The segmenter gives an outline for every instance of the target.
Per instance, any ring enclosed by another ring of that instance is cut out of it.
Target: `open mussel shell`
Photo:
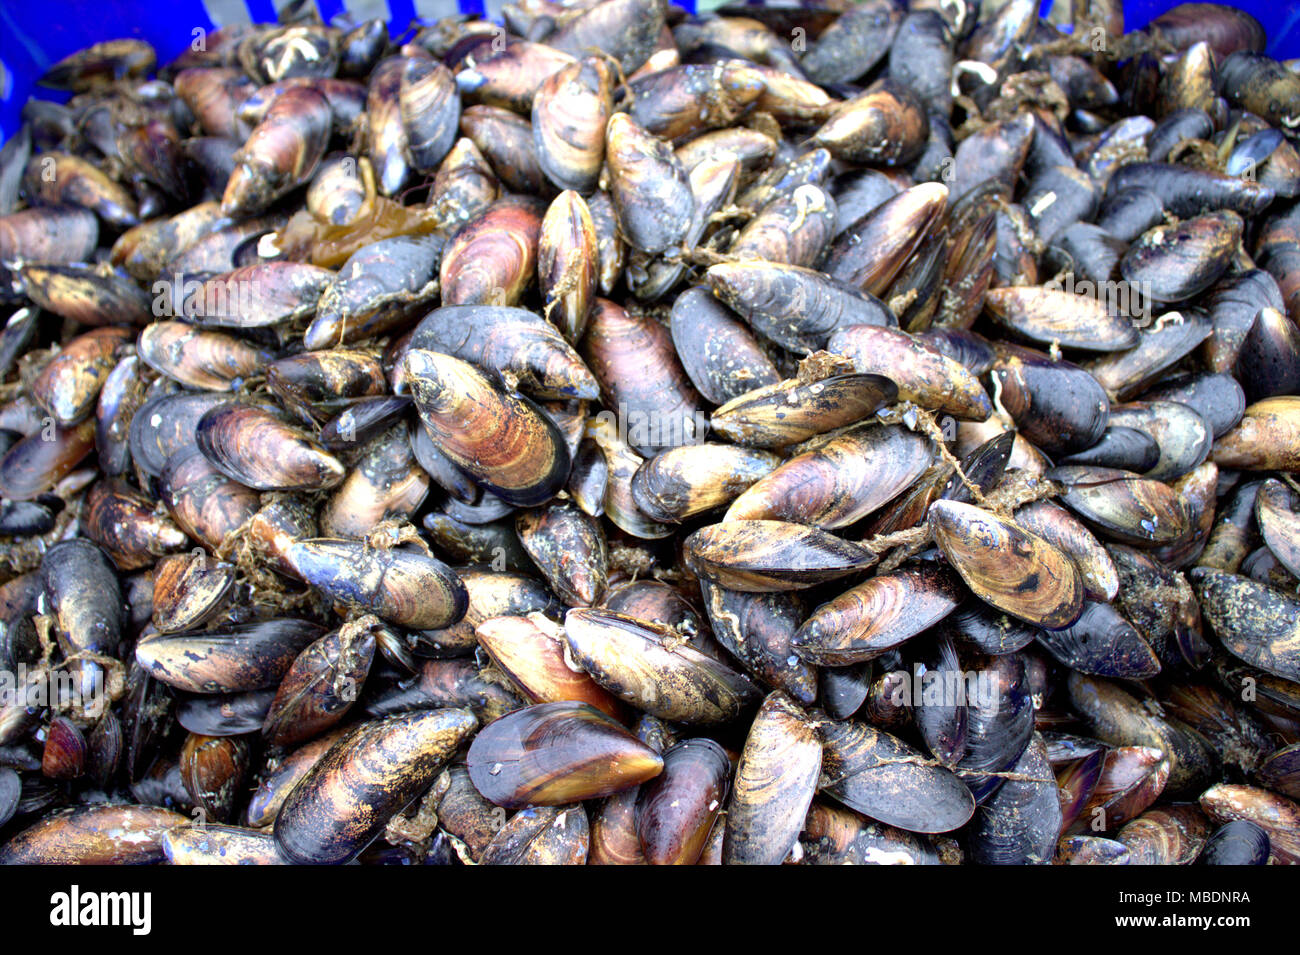
[[[937,545],[971,590],[991,605],[1036,626],[1060,629],[1075,622],[1083,610],[1083,583],[1076,565],[1065,552],[1012,522],[973,505],[943,500],[930,505],[928,520]]]
[[[823,751],[812,720],[780,692],[767,696],[750,727],[736,772],[726,819],[722,856],[724,864],[777,865],[784,861],[796,843],[818,785]]]
[[[476,789],[493,804],[510,808],[532,805],[556,805],[609,795],[640,784],[662,772],[663,760],[653,749],[641,742],[604,714],[583,702],[565,701],[526,706],[487,725],[476,735],[467,755],[468,771]]]
[[[970,791],[950,770],[929,764],[929,760],[903,741],[865,723],[850,721],[839,723],[824,721],[817,728],[823,744],[821,791],[869,817],[908,831],[926,833],[948,832],[960,828],[971,819],[976,807]]]
[[[803,659],[816,665],[845,666],[873,659],[922,632],[956,609],[964,594],[956,576],[947,568],[934,564],[925,564],[874,577],[815,609],[792,639],[793,650]]]
[[[336,864],[352,860],[381,833],[388,820],[429,787],[443,765],[479,725],[475,717],[466,709],[446,708],[405,714],[359,724],[336,742],[292,789],[276,817],[275,838],[283,854],[299,864]]]
[[[861,546],[812,527],[779,521],[742,521],[736,520],[704,527],[690,535],[683,544],[688,565],[699,575],[730,589],[752,592],[765,592],[803,589],[866,569],[875,562],[875,558]]]
[[[570,609],[565,618],[565,634],[573,659],[609,692],[647,713],[672,722],[715,724],[733,721],[760,697],[758,688],[742,674],[691,646],[679,633],[667,627],[604,610]]]

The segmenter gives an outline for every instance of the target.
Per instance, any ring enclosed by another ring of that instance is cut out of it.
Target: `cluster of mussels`
[[[404,863],[408,864],[1297,863],[1300,849],[1300,65],[1269,59],[1259,23],[1231,7],[1194,2],[1126,34],[1119,0],[1078,0],[1041,18],[1037,1],[912,0],[812,0],[691,15],[660,0],[519,0],[505,5],[505,25],[458,16],[391,36],[384,22],[327,26],[308,3],[289,4],[278,24],[221,28],[164,67],[141,40],[111,40],[57,62],[41,83],[71,93],[65,104],[33,98],[0,158],[0,802],[0,862]]]

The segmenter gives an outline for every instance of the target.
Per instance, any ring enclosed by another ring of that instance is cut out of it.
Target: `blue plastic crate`
[[[54,63],[70,53],[106,39],[136,37],[149,41],[158,51],[160,62],[167,62],[188,47],[196,29],[211,30],[228,23],[253,21],[272,22],[284,0],[164,0],[158,3],[141,0],[104,0],[43,3],[38,0],[0,0],[0,133],[5,139],[17,126],[21,106],[32,93],[34,81]],[[499,20],[500,0],[315,0],[325,21],[346,13],[358,22],[377,17],[387,18],[394,33],[404,31],[416,18],[429,21],[459,12],[483,14]],[[1270,36],[1269,54],[1279,58],[1300,57],[1300,4],[1293,0],[1252,0],[1236,4],[1258,18]],[[1181,0],[1130,0],[1126,5],[1126,27],[1136,30]],[[694,11],[697,0],[674,0],[680,6]],[[723,0],[699,0],[702,8],[718,7]],[[42,90],[44,96],[58,95]]]

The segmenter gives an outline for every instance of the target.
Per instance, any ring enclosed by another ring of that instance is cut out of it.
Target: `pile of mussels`
[[[335,27],[294,3],[279,22],[202,34],[168,66],[140,40],[111,40],[63,59],[41,81],[71,99],[26,103],[21,130],[0,151],[0,535],[0,862],[235,863],[1295,863],[1300,848],[1300,70],[1266,57],[1260,24],[1228,6],[1190,3],[1127,35],[1117,0],[1080,0],[1066,16],[1040,20],[1037,0],[1009,0],[981,18],[972,0],[821,0],[692,16],[659,0],[518,0],[499,24],[462,16],[390,36],[382,21]]]

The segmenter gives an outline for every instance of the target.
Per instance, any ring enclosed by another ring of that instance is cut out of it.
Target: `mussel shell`
[[[704,737],[678,743],[663,753],[664,766],[661,774],[642,786],[637,805],[636,824],[639,840],[647,862],[653,865],[696,865],[726,797],[732,762],[720,745]]]
[[[821,790],[852,808],[878,821],[912,832],[935,833],[958,829],[971,819],[976,807],[970,791],[950,770],[931,765],[921,753],[897,738],[864,723],[849,721],[844,723],[824,722],[818,727],[823,746]]]
[[[262,689],[277,685],[296,657],[307,645],[322,635],[322,628],[306,621],[285,618],[233,626],[220,630],[155,635],[143,638],[136,645],[136,661],[160,682],[194,693],[232,693]]]
[[[722,404],[748,391],[777,383],[781,378],[771,360],[745,326],[703,286],[695,286],[679,294],[673,302],[670,327],[676,352],[688,377],[705,399],[715,404]]]
[[[510,504],[524,506],[540,504],[557,492],[567,479],[571,460],[567,444],[553,422],[525,397],[507,392],[467,362],[416,348],[406,354],[407,379],[422,420],[446,456],[488,490]]]
[[[555,624],[535,612],[526,616],[494,616],[482,621],[475,629],[479,645],[529,702],[540,703],[567,701],[585,702],[615,719],[624,719],[627,707],[583,672],[574,669],[566,658],[567,644]]]
[[[782,863],[795,845],[816,790],[822,761],[822,748],[811,720],[782,693],[769,694],[752,723],[735,774],[726,821],[722,852],[724,864],[776,865]]]
[[[690,646],[679,633],[666,627],[608,611],[577,608],[566,613],[565,631],[571,655],[603,688],[649,714],[675,722],[714,724],[733,721],[760,696],[757,688],[747,677]]]
[[[831,352],[849,357],[858,372],[884,375],[897,384],[899,399],[912,401],[923,408],[940,411],[962,419],[984,421],[992,412],[992,404],[978,380],[961,365],[918,338],[896,329],[871,326],[856,326],[836,332],[826,346]]]
[[[362,542],[339,539],[317,538],[296,541],[288,545],[284,558],[299,577],[338,602],[364,607],[389,622],[414,629],[432,629],[445,627],[461,619],[469,603],[464,585],[452,570],[434,557],[414,550],[371,547]]]
[[[1295,682],[1300,682],[1300,602],[1273,588],[1244,577],[1201,567],[1193,570],[1191,575],[1205,618],[1223,646],[1233,654],[1251,665]]]
[[[339,484],[345,476],[345,469],[340,462],[304,434],[263,408],[235,403],[227,403],[211,409],[200,418],[196,427],[196,442],[199,449],[217,469],[239,483],[258,490],[322,490]]]
[[[575,399],[594,399],[600,396],[596,380],[573,349],[546,320],[525,309],[490,305],[467,305],[441,307],[423,318],[410,337],[410,348],[441,352],[494,371],[516,382],[520,389],[538,398]]]
[[[836,332],[858,325],[897,326],[897,320],[885,305],[871,294],[816,270],[794,264],[755,260],[712,264],[704,276],[716,297],[742,317],[760,335],[792,351],[804,354],[823,348]]]
[[[941,550],[976,595],[997,608],[1037,626],[1055,628],[1070,626],[1083,610],[1083,582],[1073,561],[1060,549],[1019,526],[972,505],[951,501],[937,501],[929,507],[929,525]]]
[[[586,812],[580,804],[565,807],[531,806],[524,808],[503,825],[483,851],[480,862],[485,865],[584,865],[589,851],[590,831]]]
[[[814,449],[787,461],[749,487],[729,507],[725,520],[781,520],[810,524],[827,530],[844,527],[871,513],[912,485],[932,462],[932,452],[926,439],[898,425],[873,425],[854,427]]]
[[[279,850],[273,835],[259,831],[214,823],[199,827],[190,827],[168,830],[162,835],[161,843],[167,862],[172,865],[290,865]]]
[[[608,550],[604,532],[598,520],[587,515],[571,501],[549,503],[540,508],[521,513],[516,522],[516,531],[524,548],[545,577],[552,590],[569,606],[590,606],[598,602],[604,593],[608,576]]]
[[[730,589],[751,592],[765,592],[804,589],[870,567],[875,558],[858,545],[815,528],[778,521],[727,521],[700,529],[689,536],[683,545],[688,565],[698,574]]]
[[[169,459],[182,449],[195,447],[197,422],[209,411],[230,401],[227,395],[208,392],[180,392],[173,394],[162,394],[146,401],[132,417],[128,438],[132,461],[147,474],[154,477],[159,476]]]
[[[1300,513],[1296,512],[1293,493],[1281,482],[1275,479],[1269,479],[1260,487],[1255,499],[1254,511],[1260,533],[1271,552],[1293,575],[1300,577]]]
[[[898,388],[892,380],[876,374],[835,375],[806,385],[793,378],[743,393],[714,411],[709,425],[716,434],[738,444],[778,450],[811,437],[861,420],[898,397]]]
[[[1255,823],[1241,818],[1228,823],[1211,834],[1194,861],[1196,865],[1267,865],[1271,850],[1268,832]]]
[[[1264,399],[1247,407],[1240,423],[1216,442],[1211,456],[1213,461],[1222,468],[1254,470],[1271,470],[1300,471],[1300,397],[1280,396]]]
[[[633,497],[640,510],[654,521],[675,523],[727,504],[773,472],[781,462],[776,455],[761,450],[709,443],[671,448],[646,461],[633,476],[631,486]]]
[[[1270,845],[1270,864],[1296,864],[1300,859],[1300,841],[1297,837],[1297,820],[1300,816],[1300,805],[1284,797],[1253,786],[1217,782],[1200,795],[1199,802],[1201,807],[1212,820],[1221,824],[1242,820],[1253,822],[1267,833]]]
[[[511,713],[482,728],[471,745],[467,757],[470,776],[479,792],[494,804],[511,808],[532,805],[561,805],[572,801],[609,795],[637,785],[661,773],[663,758],[604,714],[585,703],[566,701],[534,705]]]
[[[1008,780],[978,810],[967,840],[972,860],[979,864],[1049,864],[1052,860],[1061,825],[1062,813],[1057,797],[1056,784],[1046,757],[1046,748],[1041,737],[1035,737],[1013,768],[1016,778]]]
[[[1036,342],[1092,351],[1118,351],[1138,345],[1138,333],[1131,323],[1121,316],[1115,314],[1099,299],[1047,288],[1025,287],[990,289],[985,298],[986,309],[1001,323]]]
[[[631,247],[647,253],[659,253],[675,246],[684,238],[690,226],[695,204],[687,174],[667,143],[650,133],[624,112],[610,116],[605,135],[605,152],[610,181],[610,195],[621,233]]]
[[[275,838],[283,854],[301,864],[338,864],[354,858],[379,835],[390,818],[423,792],[432,783],[443,764],[476,729],[479,721],[466,709],[447,708],[390,717],[358,725],[338,740],[291,791],[276,817]]]
[[[1094,445],[1102,435],[1108,423],[1109,403],[1107,395],[1095,378],[1085,370],[1067,361],[1054,361],[1042,353],[1008,344],[999,344],[998,358],[990,375],[995,381],[1002,405],[1015,421],[1020,433],[1047,454],[1062,454],[1082,450]]]
[[[277,746],[298,743],[317,735],[342,720],[352,706],[369,672],[377,640],[372,632],[353,633],[345,628],[325,635],[305,648],[294,661],[282,679],[261,726],[262,734],[270,745]]]
[[[741,663],[750,674],[767,686],[782,690],[801,705],[812,705],[818,693],[817,671],[792,652],[792,640],[805,615],[801,603],[789,594],[755,594],[729,590],[702,579],[700,585],[713,633],[719,643]],[[622,610],[637,615],[634,607]]]
[[[1209,831],[1209,822],[1195,805],[1179,805],[1158,809],[1152,809],[1125,825],[1116,837],[1129,848],[1132,864],[1169,864],[1180,865],[1193,862],[1204,843]]]
[[[0,849],[0,864],[148,864],[165,860],[160,840],[166,830],[190,824],[191,819],[176,812],[156,807],[102,804],[79,807],[51,814],[10,838]]]
[[[961,601],[963,593],[955,574],[938,564],[903,568],[890,574],[876,576],[820,606],[808,617],[792,640],[793,649],[802,659],[817,665],[844,666],[873,659],[925,630],[953,611]]]
[[[1189,530],[1190,520],[1183,502],[1168,485],[1120,470],[1079,466],[1065,466],[1049,472],[1048,477],[1065,483],[1067,490],[1060,500],[1104,536],[1141,547],[1149,547],[1170,544],[1182,539]]]
[[[1095,600],[1108,601],[1114,600],[1119,590],[1119,581],[1114,563],[1100,543],[1081,523],[1061,507],[1049,501],[1039,501],[1016,510],[1014,517],[1019,526],[1053,544],[1071,557],[1079,571],[1088,597]]]
[[[1087,601],[1079,619],[1071,626],[1061,629],[1039,631],[1038,640],[1060,663],[1082,672],[1107,677],[1139,680],[1150,678],[1160,672],[1160,663],[1154,652],[1133,626],[1108,604]]]

